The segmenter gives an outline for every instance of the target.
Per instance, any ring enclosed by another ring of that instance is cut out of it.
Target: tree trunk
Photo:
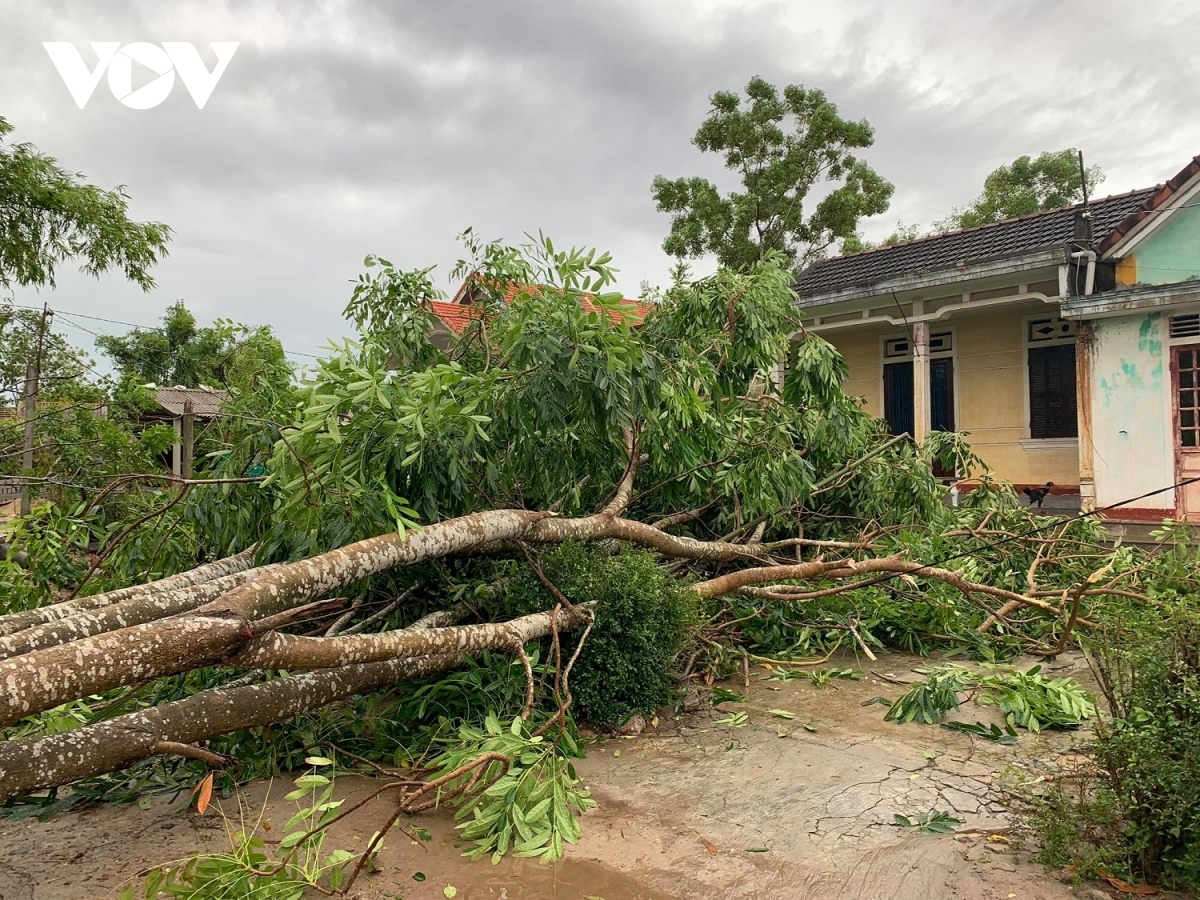
[[[45,624],[25,629],[0,638],[0,661],[34,651],[157,620],[195,609],[241,584],[258,577],[278,566],[265,566],[247,570],[175,590],[146,594]]]
[[[196,585],[248,569],[252,565],[255,548],[253,546],[237,554],[154,582],[129,587],[105,593],[78,598],[30,610],[0,616],[0,636],[13,634],[24,629],[47,623],[113,604],[141,597]]]
[[[428,646],[464,648],[444,652],[327,668],[257,684],[206,690],[187,698],[59,734],[0,743],[0,802],[35,791],[111,771],[169,749],[164,744],[191,744],[226,733],[285,720],[299,714],[315,711],[351,696],[449,669],[487,648],[506,647],[513,649],[551,633],[553,627],[563,631],[579,626],[589,617],[583,606],[572,609],[535,614],[505,623],[455,628],[428,628],[445,618],[446,613],[435,613],[392,637],[407,635],[428,641]],[[357,644],[359,635],[313,640]]]

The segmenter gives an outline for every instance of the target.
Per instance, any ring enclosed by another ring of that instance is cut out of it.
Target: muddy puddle
[[[394,831],[379,858],[379,872],[359,880],[352,897],[437,900],[452,886],[456,897],[498,900],[659,900],[663,898],[912,898],[968,898],[972,900],[1064,900],[1082,895],[1021,856],[1014,835],[1005,785],[1039,779],[1044,766],[1086,739],[1085,734],[1024,735],[1011,747],[931,726],[885,724],[882,705],[862,706],[873,697],[898,698],[920,660],[892,654],[859,666],[852,658],[831,663],[860,669],[862,680],[838,680],[820,689],[805,681],[771,681],[767,670],[755,670],[750,688],[731,684],[746,700],[682,715],[660,714],[657,731],[595,743],[578,767],[600,805],[583,820],[583,841],[554,866],[507,858],[498,865],[464,860],[450,815],[421,816],[434,840],[417,843]],[[0,823],[0,900],[39,900],[115,896],[120,884],[141,869],[207,848],[225,850],[224,823],[211,810],[203,818],[187,810],[183,799],[160,799],[149,809],[109,807],[79,811],[49,820]],[[390,811],[388,798],[381,796],[334,830],[327,847],[360,848]],[[243,795],[247,809],[280,826],[295,809],[282,798],[289,785],[252,784]],[[928,835],[896,824],[896,814],[914,817],[935,808],[963,821],[955,835]],[[375,787],[370,778],[342,777],[338,794],[352,801]],[[1052,674],[1084,675],[1080,660],[1062,657]],[[958,718],[993,722],[994,710],[967,706]],[[237,803],[225,801],[226,814],[237,820]]]

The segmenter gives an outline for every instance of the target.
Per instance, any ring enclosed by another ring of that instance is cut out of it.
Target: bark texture
[[[256,639],[230,662],[236,665],[253,668],[295,671],[346,666],[396,658],[439,655],[446,653],[465,653],[473,656],[486,650],[505,649],[515,650],[548,633],[549,623],[548,613],[537,613],[505,622],[451,627],[435,627],[422,624],[425,620],[410,628],[370,635],[342,635],[331,637],[304,637],[273,632]],[[575,628],[587,621],[593,604],[581,604],[558,613],[558,628],[565,630]]]
[[[45,624],[28,628],[0,638],[0,660],[132,626],[151,622],[194,609],[240,585],[264,574],[278,566],[266,566],[247,570],[190,586],[172,590],[143,594],[90,611],[80,613]]]
[[[0,616],[0,636],[11,635],[21,630],[136,598],[196,585],[249,569],[252,565],[255,548],[252,546],[238,554],[153,582],[128,587],[113,591],[74,599],[26,611]]]
[[[555,628],[561,631],[577,627],[589,618],[582,605],[574,610],[533,614],[510,622],[458,628],[429,628],[429,622],[438,623],[446,613],[434,613],[405,630],[394,632],[392,638],[431,636],[430,645],[457,648],[444,652],[326,668],[261,683],[210,689],[187,698],[64,733],[0,743],[0,801],[117,769],[155,754],[172,745],[188,745],[227,733],[283,720],[324,707],[358,694],[452,668],[486,649],[500,647],[516,649],[515,641],[532,641],[548,635]],[[329,647],[344,641],[358,644],[360,635],[311,640],[328,642]],[[491,630],[497,639],[485,640],[482,633]],[[463,632],[471,637],[459,639],[452,632]]]

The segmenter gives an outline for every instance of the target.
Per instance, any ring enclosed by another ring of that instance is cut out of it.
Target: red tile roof
[[[477,308],[444,301],[431,301],[430,305],[434,313],[450,331],[457,335],[462,333],[473,319],[478,318],[479,313]]]
[[[452,301],[432,301],[430,305],[433,312],[451,332],[457,335],[462,333],[473,320],[479,317],[478,308],[473,305],[465,282]],[[618,308],[608,310],[611,321],[616,322],[627,321],[633,325],[641,325],[655,304],[624,299]],[[506,303],[510,303],[523,291],[537,290],[536,286],[527,286],[512,284],[505,289],[504,299]],[[588,312],[599,312],[600,308],[594,301],[594,295],[586,294],[581,296],[581,304]]]

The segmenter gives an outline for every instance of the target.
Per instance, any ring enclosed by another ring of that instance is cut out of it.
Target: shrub
[[[543,554],[539,563],[545,576],[573,603],[596,601],[596,621],[569,679],[575,716],[600,724],[618,723],[634,713],[647,712],[671,699],[671,663],[686,644],[697,613],[691,594],[658,565],[651,553],[626,547],[616,556],[594,546],[568,542]],[[527,567],[509,588],[507,602],[515,616],[552,608],[556,599]],[[579,638],[576,633],[563,637],[563,658],[568,660]]]
[[[1041,798],[1031,822],[1041,835],[1043,861],[1054,865],[1073,864],[1079,869],[1095,869],[1110,861],[1125,873],[1179,888],[1200,888],[1200,611],[1183,601],[1160,611],[1157,621],[1139,615],[1136,629],[1119,621],[1096,637],[1092,664],[1112,717],[1097,722],[1094,754],[1098,769],[1090,779],[1083,779],[1074,793],[1059,789]]]

